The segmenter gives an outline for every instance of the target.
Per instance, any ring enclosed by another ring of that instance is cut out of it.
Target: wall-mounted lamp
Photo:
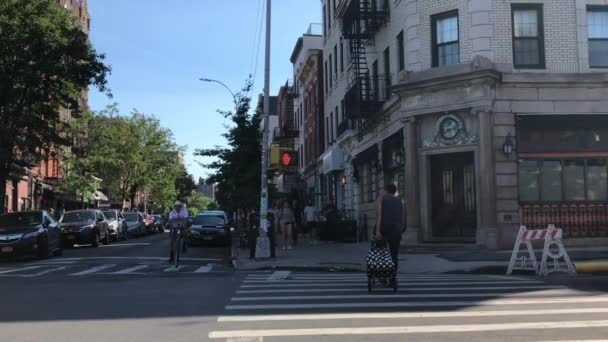
[[[511,134],[509,133],[508,133],[502,146],[502,149],[504,154],[507,159],[510,159],[510,157],[512,154],[514,150],[514,145]]]

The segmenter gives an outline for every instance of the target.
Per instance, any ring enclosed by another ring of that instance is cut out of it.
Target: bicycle
[[[188,224],[187,220],[183,219],[177,219],[171,221],[171,253],[173,258],[173,262],[175,269],[179,268],[179,264],[182,251],[185,247],[186,241],[184,237],[185,232]]]

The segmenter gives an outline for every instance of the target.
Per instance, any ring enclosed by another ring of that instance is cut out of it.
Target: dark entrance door
[[[477,221],[474,152],[465,152],[431,156],[430,163],[431,170],[432,230],[433,238],[458,241],[474,242],[476,233]]]

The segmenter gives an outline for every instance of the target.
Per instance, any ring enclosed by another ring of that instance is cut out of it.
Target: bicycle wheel
[[[174,246],[174,265],[176,269],[179,267],[180,258],[181,254],[181,245],[182,239],[181,235],[182,234],[178,235],[176,242]]]

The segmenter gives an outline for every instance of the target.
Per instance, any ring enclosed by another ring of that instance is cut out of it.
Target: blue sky
[[[219,85],[197,81],[202,76],[221,80],[236,93],[242,87],[249,74],[254,72],[258,33],[260,28],[260,8],[266,0],[88,0],[91,17],[91,40],[98,52],[105,53],[113,71],[108,83],[115,98],[110,99],[94,90],[90,91],[90,105],[92,110],[99,110],[116,101],[122,113],[128,113],[133,109],[156,116],[164,126],[172,130],[178,144],[188,146],[188,151],[185,156],[189,171],[197,178],[208,173],[195,161],[202,160],[191,155],[194,149],[221,145],[225,142],[221,136],[227,123],[215,110],[220,109],[228,110],[233,108],[232,96]],[[320,0],[275,0],[272,4],[271,94],[277,93],[280,85],[293,75],[289,59],[297,38],[306,31],[310,23],[319,23],[321,17]],[[264,60],[264,31],[262,31],[255,83],[254,94],[262,93]]]

